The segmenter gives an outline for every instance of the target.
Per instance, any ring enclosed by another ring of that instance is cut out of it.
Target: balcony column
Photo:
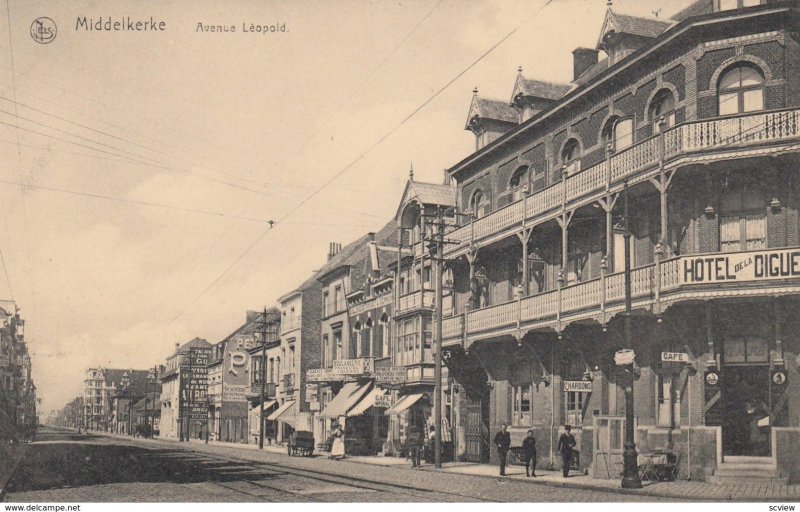
[[[568,267],[568,228],[574,215],[575,211],[567,211],[565,210],[555,219],[562,230],[562,271],[565,272]]]
[[[528,296],[529,292],[528,248],[528,244],[532,233],[532,229],[524,227],[522,231],[517,233],[516,234],[522,245],[522,289],[521,296]]]
[[[611,158],[613,154],[613,147],[611,143],[606,144],[606,160],[607,172],[606,193],[605,198],[598,199],[598,203],[606,214],[606,248],[605,253],[606,263],[613,262],[613,210],[619,195],[611,192]],[[608,266],[605,268],[608,270]]]
[[[659,167],[659,175],[649,180],[659,192],[660,196],[660,242],[664,248],[667,257],[671,256],[671,247],[668,241],[668,232],[669,228],[668,217],[668,189],[675,173],[674,169],[668,172],[664,169],[664,159],[665,151],[664,132],[666,127],[666,123],[663,115],[658,121],[660,130],[659,133],[660,148]]]

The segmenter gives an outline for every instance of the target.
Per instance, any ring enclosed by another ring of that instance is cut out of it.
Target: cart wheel
[[[309,457],[313,455],[314,448],[310,448],[308,452],[308,455]]]

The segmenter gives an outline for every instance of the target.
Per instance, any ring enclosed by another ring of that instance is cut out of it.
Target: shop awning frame
[[[372,384],[368,383],[360,386],[355,382],[344,383],[344,385],[341,390],[319,415],[320,418],[326,418],[335,419],[341,416],[345,416],[349,410],[355,406],[362,398]]]
[[[294,400],[288,400],[269,415],[266,419],[272,421],[283,421],[288,423],[290,421],[278,419],[283,415],[291,408],[294,406],[295,402]]]
[[[398,415],[400,414],[409,408],[422,398],[425,395],[421,393],[419,394],[412,394],[404,396],[396,403],[385,411],[384,415]]]

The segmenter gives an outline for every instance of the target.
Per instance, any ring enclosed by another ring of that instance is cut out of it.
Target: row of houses
[[[12,442],[29,436],[30,432],[38,425],[37,400],[36,388],[32,375],[32,360],[24,334],[25,323],[15,302],[1,299],[0,304],[0,443]]]
[[[719,481],[754,478],[783,481],[800,479],[800,325],[796,314],[800,289],[800,20],[797,1],[701,0],[666,19],[629,16],[608,8],[596,46],[573,51],[574,79],[567,84],[528,78],[520,67],[509,99],[495,100],[474,92],[464,128],[475,135],[475,151],[450,168],[441,183],[419,183],[411,172],[393,220],[344,247],[333,242],[324,265],[271,309],[247,313],[244,325],[215,345],[198,338],[176,348],[161,377],[161,435],[199,437],[228,442],[254,442],[262,428],[269,442],[282,443],[294,430],[309,431],[322,446],[335,422],[345,427],[348,454],[402,455],[409,432],[441,428],[445,459],[491,462],[497,457],[490,439],[506,424],[516,447],[530,429],[536,437],[540,464],[558,466],[555,442],[568,424],[577,438],[578,466],[598,478],[617,478],[623,449],[626,393],[634,392],[634,434],[639,452],[667,451],[677,457],[679,477]],[[430,242],[441,226],[445,234],[441,340],[435,340],[435,275]],[[442,341],[442,395],[434,393],[435,341]],[[615,364],[615,354],[631,349],[636,377]],[[627,294],[631,304],[631,340],[623,336]],[[442,425],[432,425],[432,407],[442,403]],[[207,387],[186,387],[205,378]]]

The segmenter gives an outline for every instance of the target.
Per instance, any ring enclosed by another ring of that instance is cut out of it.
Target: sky
[[[567,82],[572,78],[572,49],[596,46],[607,5],[601,0],[429,0],[165,1],[9,0],[0,4],[0,243],[5,270],[0,269],[0,297],[15,300],[26,323],[26,339],[33,356],[34,377],[45,415],[82,393],[84,371],[89,367],[146,368],[163,363],[178,344],[199,336],[215,344],[243,323],[246,311],[272,306],[325,262],[329,242],[348,243],[367,232],[379,230],[394,215],[412,163],[417,181],[441,182],[444,170],[474,151],[474,137],[463,129],[474,86],[484,96],[509,100],[519,65],[526,77]],[[614,11],[663,18],[690,4],[691,0],[615,0]],[[164,32],[88,31],[75,25],[84,18],[165,22]],[[46,45],[31,38],[31,24],[39,17],[49,17],[57,27],[56,37]],[[204,32],[197,25],[233,25],[236,32]],[[285,31],[250,32],[250,25],[285,27]]]

